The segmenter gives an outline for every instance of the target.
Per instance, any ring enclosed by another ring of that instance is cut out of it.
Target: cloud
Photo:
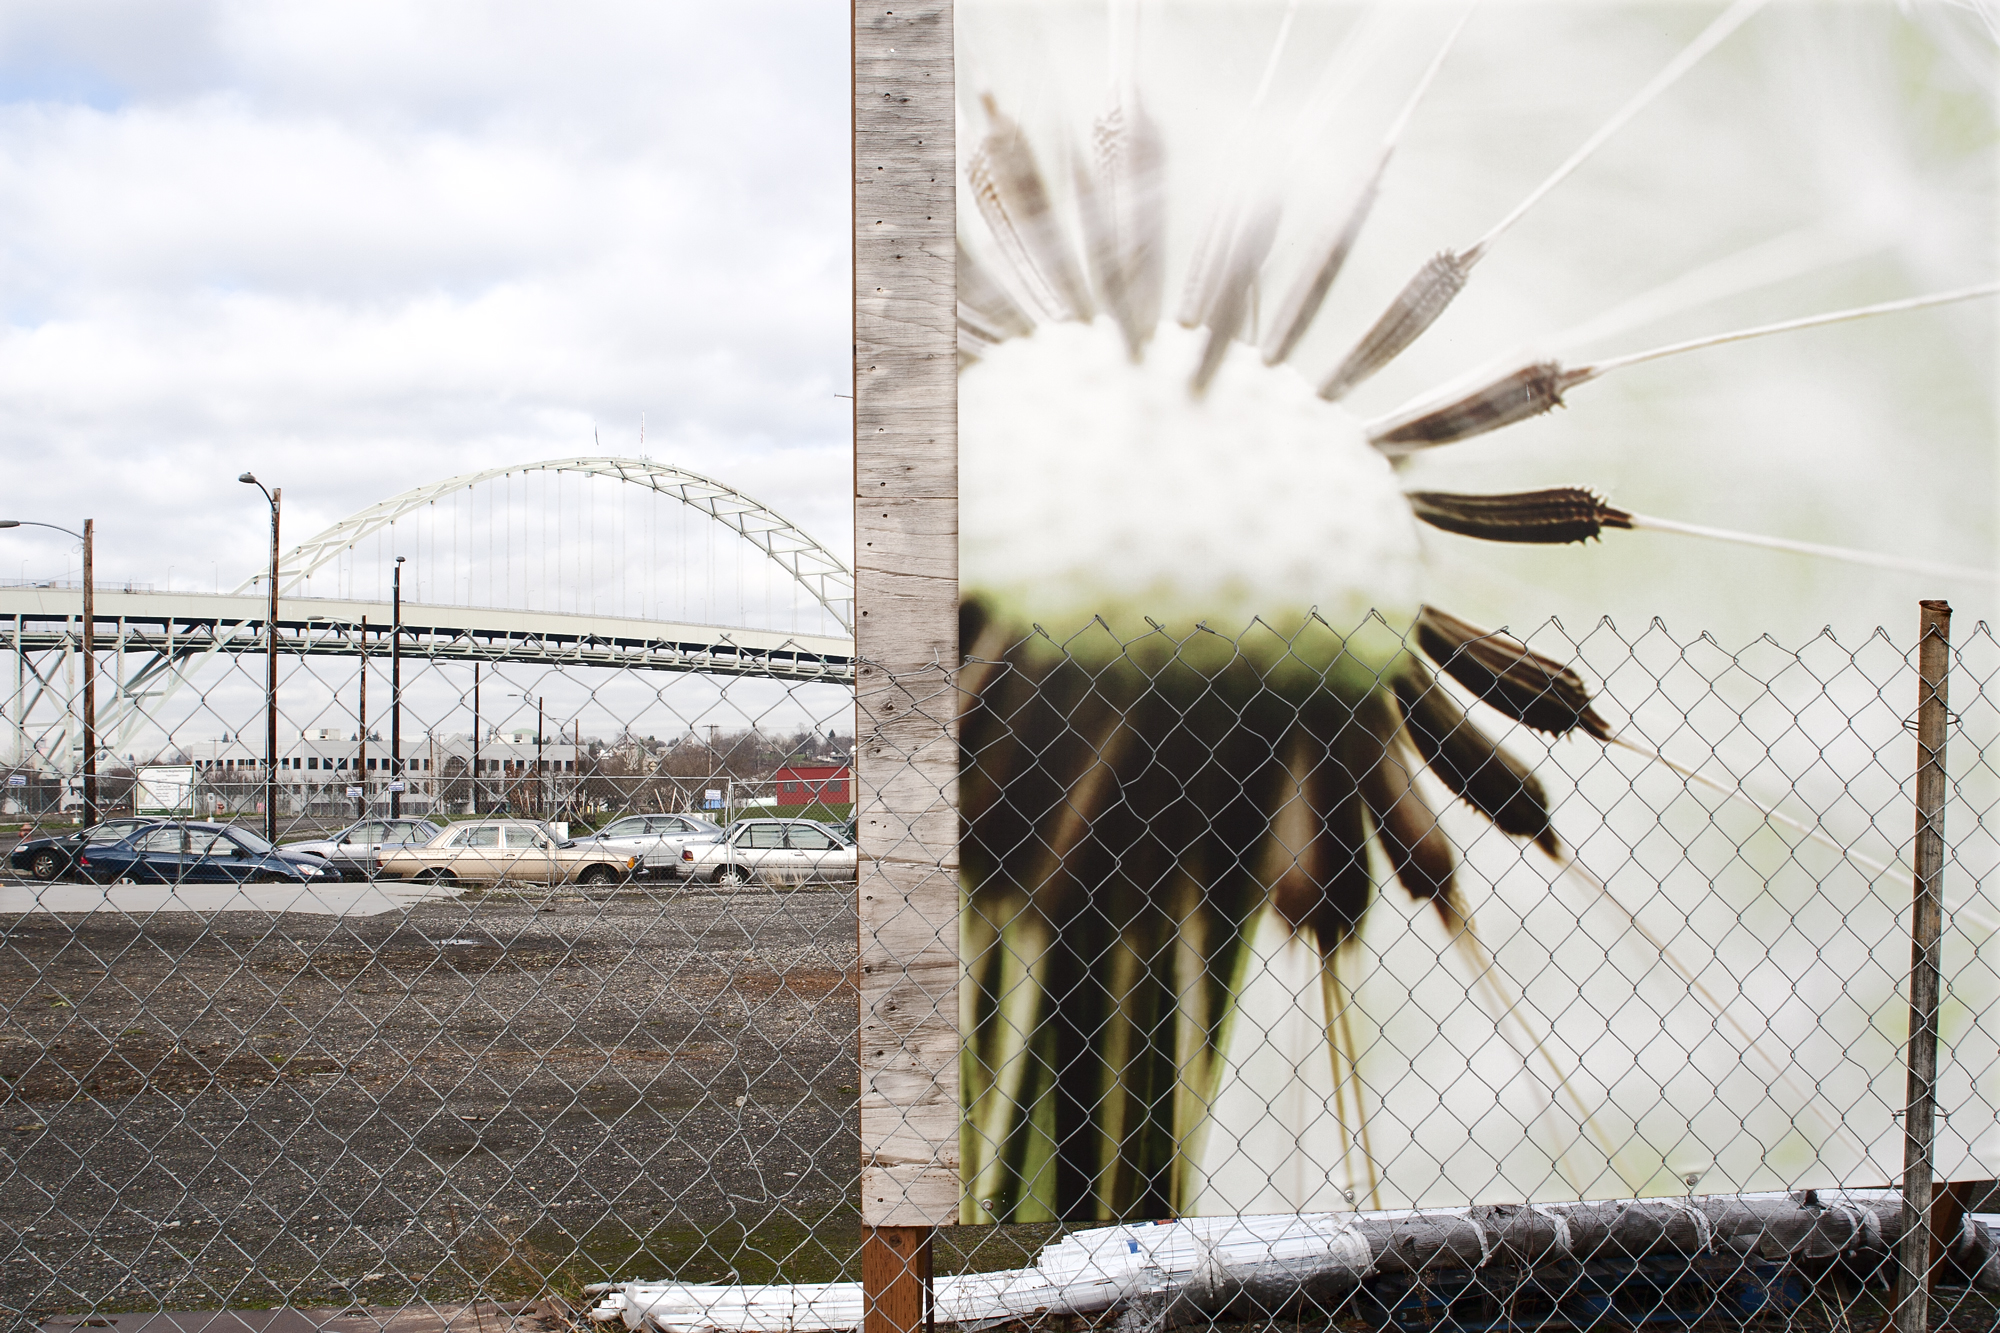
[[[260,508],[233,477],[246,466],[286,489],[287,531],[299,536],[399,490],[477,467],[594,451],[635,452],[643,412],[650,452],[740,484],[841,550],[848,544],[848,346],[845,14],[825,5],[694,7],[190,3],[177,5],[12,5],[0,26],[0,278],[0,441],[22,517],[98,518],[105,575],[161,582],[168,566],[248,572],[263,560]],[[60,574],[60,547],[19,537],[0,560]]]

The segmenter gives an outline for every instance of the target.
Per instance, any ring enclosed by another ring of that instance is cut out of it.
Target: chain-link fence
[[[934,1315],[963,1324],[1115,1318],[1128,1327],[1283,1318],[1389,1327],[1878,1322],[1892,1306],[1904,1174],[1918,706],[1915,650],[1906,636],[1727,645],[1654,625],[1493,635],[1440,615],[1119,637],[1099,624],[1063,640],[967,614],[958,669],[869,686],[866,665],[806,661],[566,662],[549,646],[402,645],[323,625],[281,659],[275,755],[265,756],[264,657],[203,657],[105,732],[98,802],[115,824],[80,843],[19,797],[23,841],[0,891],[0,1265],[17,1324],[59,1315],[284,1305],[371,1328],[411,1305],[503,1325],[585,1319],[593,1301],[635,1326],[851,1328],[860,1319],[864,1094],[895,1107],[947,1098],[960,1225],[938,1231]],[[2000,1155],[1997,990],[1987,887],[2000,785],[1992,634],[1961,626],[1951,650],[1931,1325],[1992,1327],[2000,1254],[1981,1220]],[[893,1054],[857,1046],[857,1001],[868,1002],[866,897],[891,860],[908,870],[896,918],[960,961],[949,1014],[958,1076],[896,1082]],[[959,837],[866,830],[872,801],[914,772],[853,679],[957,727],[957,789],[924,775],[933,814],[957,809]],[[80,800],[67,778],[76,699],[61,643],[25,643],[16,771]]]

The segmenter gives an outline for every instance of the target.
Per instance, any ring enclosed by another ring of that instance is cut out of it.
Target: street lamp
[[[402,772],[402,756],[400,740],[401,697],[400,692],[400,643],[402,628],[400,592],[400,576],[405,557],[396,555],[392,582],[393,614],[391,653],[392,681],[391,771],[389,785],[391,818],[400,817]]]
[[[265,839],[275,844],[277,836],[277,716],[280,525],[281,489],[269,490],[248,470],[238,477],[239,482],[256,486],[268,501],[271,515],[271,555],[269,575],[269,608],[267,618],[267,673],[264,830]]]
[[[77,538],[82,545],[82,626],[83,686],[83,722],[82,726],[84,825],[93,825],[98,821],[95,706],[93,536],[94,520],[86,519],[81,534],[47,522],[8,519],[0,521],[0,528],[9,529],[24,526],[44,527]]]

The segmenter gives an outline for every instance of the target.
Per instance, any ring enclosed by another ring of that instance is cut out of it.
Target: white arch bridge
[[[306,596],[307,580],[359,544],[444,497],[505,477],[531,473],[575,474],[644,488],[735,535],[777,567],[844,632],[834,635],[568,612],[402,602],[400,650],[405,658],[754,676],[791,682],[853,683],[854,584],[846,562],[768,506],[717,480],[658,461],[616,457],[577,457],[486,469],[414,488],[363,510],[282,553],[279,564],[278,651],[296,657],[376,657],[388,654],[394,608],[387,600]],[[217,655],[267,652],[268,597],[260,571],[226,594],[99,587],[94,598],[94,636],[100,664],[98,727],[104,746],[116,748],[147,712]],[[69,698],[67,665],[81,649],[81,605],[76,584],[0,588],[0,648],[14,653],[16,669],[5,711],[17,726],[45,700]],[[71,738],[65,733],[55,743],[67,754]]]

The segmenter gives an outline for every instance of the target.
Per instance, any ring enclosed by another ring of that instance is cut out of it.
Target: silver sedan
[[[427,844],[442,831],[440,825],[424,819],[377,819],[360,821],[325,838],[287,844],[282,848],[284,852],[317,856],[344,879],[369,879],[378,873],[384,851],[395,847]]]

